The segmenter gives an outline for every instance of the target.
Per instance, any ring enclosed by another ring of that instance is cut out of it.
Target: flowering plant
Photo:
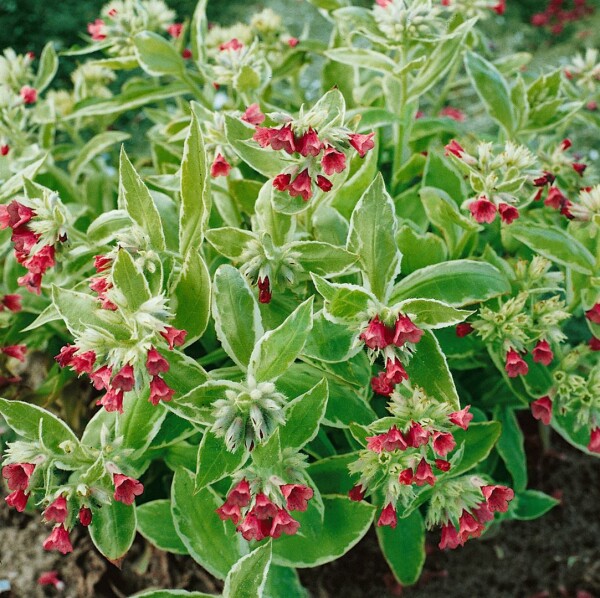
[[[425,530],[439,530],[439,548],[456,548],[507,519],[533,519],[547,512],[558,501],[527,486],[526,456],[518,415],[530,413],[590,456],[600,455],[600,184],[584,129],[596,126],[600,81],[597,50],[574,57],[568,67],[540,72],[524,69],[530,55],[495,56],[486,46],[482,22],[503,18],[506,3],[486,0],[378,0],[368,9],[340,0],[311,0],[330,26],[328,43],[290,33],[271,9],[231,28],[207,25],[205,0],[201,0],[192,18],[179,24],[162,0],[111,0],[88,28],[88,45],[63,53],[83,61],[72,74],[73,88],[50,88],[59,60],[50,43],[38,59],[6,50],[0,60],[0,226],[3,230],[1,416],[12,431],[2,446],[6,502],[19,511],[38,508],[50,528],[43,549],[71,552],[70,530],[86,526],[97,549],[115,564],[126,555],[137,531],[159,549],[189,555],[224,584],[224,595],[303,596],[294,568],[318,566],[346,554],[374,523],[383,555],[400,584],[416,583],[425,560]],[[34,359],[42,365],[44,381],[27,376]]]

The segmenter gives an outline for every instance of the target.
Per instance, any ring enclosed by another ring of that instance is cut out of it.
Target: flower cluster
[[[594,8],[588,5],[587,0],[573,0],[573,6],[571,9],[565,8],[565,0],[549,0],[548,4],[544,11],[534,14],[531,19],[531,24],[537,27],[546,27],[554,34],[558,34],[562,32],[567,23],[582,20],[594,13]]]
[[[283,534],[294,535],[301,525],[290,515],[290,511],[306,511],[309,501],[313,496],[313,490],[308,486],[301,484],[270,484],[271,491],[269,495],[259,490],[256,483],[251,483],[244,477],[230,491],[224,504],[217,509],[217,513],[223,521],[230,520],[236,525],[236,529],[247,541],[254,540],[259,541],[267,537],[278,538]]]
[[[493,223],[498,213],[504,223],[509,224],[520,217],[518,206],[521,192],[534,173],[535,158],[526,147],[517,145],[510,141],[506,143],[502,151],[495,154],[493,144],[486,142],[480,143],[477,148],[477,157],[468,153],[455,139],[445,146],[446,153],[468,178],[475,195],[464,202],[464,207],[468,208],[475,220],[480,223]]]

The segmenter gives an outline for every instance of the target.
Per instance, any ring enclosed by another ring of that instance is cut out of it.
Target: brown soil
[[[395,583],[377,547],[375,536],[372,532],[351,552],[336,562],[314,569],[301,571],[301,578],[311,595],[320,598],[381,598],[401,595],[407,598],[516,598],[521,597],[600,598],[600,461],[582,454],[554,438],[556,450],[542,455],[534,436],[528,448],[534,459],[530,463],[530,486],[551,493],[562,493],[562,504],[537,521],[505,523],[495,537],[470,542],[461,550],[441,552],[435,547],[438,537],[433,535],[424,574],[417,587],[402,589]],[[110,598],[126,596],[149,587],[173,587],[218,593],[222,587],[189,558],[165,554],[152,548],[139,537],[119,570],[98,555],[86,534],[78,530],[73,535],[74,552],[66,557],[43,551],[41,545],[48,532],[38,519],[10,511],[2,504],[0,508],[0,580],[9,579],[12,593],[0,593],[1,598],[35,598],[47,596]],[[67,587],[61,593],[51,587],[42,588],[35,583],[40,573],[56,569]]]

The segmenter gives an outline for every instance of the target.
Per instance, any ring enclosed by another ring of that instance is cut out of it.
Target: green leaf
[[[502,432],[496,445],[496,449],[504,462],[508,471],[511,475],[513,482],[512,487],[516,493],[524,491],[527,485],[527,462],[524,447],[524,441],[523,434],[519,426],[513,410],[509,407],[503,408],[497,408],[494,413],[495,419],[499,421],[502,427]]]
[[[450,474],[454,476],[464,473],[486,458],[490,453],[501,433],[501,425],[497,422],[480,422],[476,423],[471,423],[467,431],[461,429],[453,433],[458,447],[464,443],[464,450],[462,458],[458,464],[452,468]]]
[[[185,346],[190,345],[202,336],[208,324],[210,316],[211,292],[211,282],[210,273],[204,261],[198,252],[192,250],[188,255],[180,274],[173,286],[172,295],[176,300],[175,317],[171,323],[174,327],[188,331]]]
[[[120,207],[124,207],[133,220],[137,223],[148,236],[155,250],[165,250],[165,239],[159,212],[149,191],[134,168],[122,147],[120,158],[120,168],[119,191]]]
[[[249,375],[253,376],[258,382],[274,380],[287,371],[292,364],[300,354],[312,328],[312,312],[313,298],[311,297],[304,302],[278,327],[264,334],[253,349],[248,366]]]
[[[560,501],[540,491],[534,490],[525,490],[524,492],[516,493],[514,498],[510,504],[508,513],[510,518],[520,520],[531,520],[539,518],[555,506],[559,504]]]
[[[595,258],[581,243],[566,231],[557,227],[531,223],[525,224],[515,224],[511,226],[510,233],[513,237],[522,242],[535,252],[557,263],[583,274],[593,274],[595,270]]]
[[[117,501],[112,501],[108,504],[104,504],[101,508],[93,509],[93,515],[92,522],[89,527],[90,536],[94,544],[101,554],[111,561],[118,561],[128,552],[134,540],[136,531],[136,512],[133,505],[126,505]]]
[[[390,526],[376,527],[377,536],[382,552],[396,579],[403,586],[412,585],[418,581],[425,561],[425,527],[422,515],[418,509],[406,517],[398,519],[397,525],[393,530]]]
[[[356,285],[346,284],[332,283],[314,274],[313,273],[312,278],[318,293],[322,295],[326,302],[325,307],[326,312],[336,321],[345,322],[353,322],[358,316],[361,320],[369,308],[378,306],[378,302],[373,295],[362,287]]]
[[[324,379],[307,392],[298,397],[287,406],[286,413],[286,423],[284,427],[279,428],[281,443],[284,448],[290,447],[299,450],[306,444],[316,437],[321,421],[325,414],[328,397],[328,381]]]
[[[409,315],[418,326],[433,329],[442,328],[455,325],[465,320],[474,311],[457,309],[441,301],[430,299],[407,299],[394,306],[394,309],[398,309],[403,313]]]
[[[28,165],[23,167],[20,167],[18,172],[9,178],[3,181],[0,187],[0,201],[6,200],[23,190],[24,179],[33,179],[45,161],[47,156],[46,154],[44,156]]]
[[[307,471],[322,494],[341,493],[347,494],[356,482],[350,477],[348,466],[359,458],[359,452],[331,456],[309,464]]]
[[[507,83],[501,74],[494,65],[475,53],[467,51],[465,55],[465,64],[467,72],[476,91],[491,117],[499,123],[510,134],[514,132],[516,125],[516,120],[512,109],[511,94]]]
[[[364,48],[346,47],[327,50],[324,55],[331,60],[344,64],[356,67],[362,67],[383,73],[393,73],[397,67],[396,63],[384,54]]]
[[[558,410],[554,410],[551,422],[551,427],[568,442],[579,450],[595,458],[600,458],[600,453],[589,451],[588,446],[590,438],[590,431],[585,427],[579,427],[577,424],[577,411],[570,411],[563,415]]]
[[[255,598],[263,595],[263,591],[267,580],[267,575],[271,561],[272,553],[272,542],[270,541],[262,545],[243,557],[236,563],[228,574],[225,581],[223,592],[223,598]]]
[[[430,397],[439,401],[448,403],[456,410],[460,409],[459,399],[453,379],[444,354],[433,332],[425,331],[417,346],[416,351],[406,368],[411,384],[422,387]]]
[[[233,261],[238,261],[249,244],[258,241],[257,235],[253,232],[231,227],[224,227],[222,228],[211,229],[206,231],[206,239],[214,248],[218,253]]]
[[[79,177],[85,168],[91,161],[105,152],[112,146],[118,143],[122,143],[131,137],[128,133],[116,131],[105,131],[95,136],[80,149],[75,157],[69,164],[69,169],[75,182]]]
[[[313,317],[313,324],[312,329],[305,344],[302,354],[324,362],[340,362],[345,360],[361,349],[354,346],[355,333],[345,325],[332,322],[325,317],[323,312],[320,312]]]
[[[397,239],[399,249],[403,254],[402,269],[405,274],[410,274],[425,267],[439,263],[448,261],[448,251],[445,242],[438,236],[432,233],[418,234],[411,226],[405,225],[400,228]],[[413,247],[419,247],[419,252],[413,251]]]
[[[52,42],[48,42],[44,47],[41,54],[37,74],[33,86],[37,91],[39,95],[45,90],[52,81],[58,69],[59,63],[57,55]]]
[[[18,435],[27,441],[32,442],[39,441],[41,431],[44,445],[53,452],[64,455],[64,450],[58,447],[62,442],[69,441],[72,445],[72,450],[79,448],[79,441],[70,428],[61,420],[49,412],[35,405],[18,401],[0,398],[0,413],[10,428]]]
[[[143,303],[151,298],[151,294],[146,279],[135,263],[130,253],[123,249],[119,249],[113,265],[112,272],[115,287],[122,293],[126,300],[128,309],[133,313],[138,310]]]
[[[227,353],[242,369],[246,369],[249,363],[256,344],[263,335],[263,328],[258,304],[246,280],[237,269],[229,265],[222,265],[216,270],[213,288],[213,314],[217,335]]]
[[[350,550],[366,534],[372,522],[374,507],[364,502],[355,502],[345,497],[337,496],[322,496],[325,510],[323,519],[312,500],[305,512],[294,512],[294,516],[300,523],[300,529],[295,536],[283,536],[273,544],[273,562],[290,567],[314,567],[335,560]]]
[[[396,245],[397,224],[394,204],[385,187],[382,175],[378,174],[373,182],[361,197],[352,214],[347,246],[348,250],[357,255],[364,274],[364,281],[369,290],[380,300],[385,301],[400,269],[401,255]]]
[[[134,36],[133,40],[135,47],[136,56],[142,69],[152,76],[171,75],[182,77],[185,73],[185,62],[175,46],[159,35],[150,31],[143,31]]]
[[[394,303],[406,298],[415,297],[437,299],[455,307],[459,307],[476,303],[510,292],[510,284],[507,278],[496,268],[488,263],[469,260],[456,260],[426,267],[411,274],[398,283],[394,288],[390,301]]]
[[[192,110],[190,128],[184,143],[184,148],[181,169],[181,200],[179,230],[179,242],[180,252],[185,259],[190,252],[195,251],[200,247],[211,209],[211,199],[207,174],[207,159],[204,141],[198,120],[194,110]]]
[[[215,594],[209,594],[197,592],[191,592],[184,590],[148,590],[133,595],[129,598],[176,598],[180,597],[187,598],[216,598]]]
[[[218,579],[225,579],[229,571],[242,556],[248,553],[248,544],[236,534],[233,525],[220,519],[215,511],[223,502],[211,488],[205,488],[194,494],[194,476],[185,469],[177,469],[174,476],[172,488],[172,513],[176,531],[192,558]]]
[[[286,250],[291,251],[296,254],[298,263],[303,267],[305,271],[324,276],[332,276],[340,273],[347,269],[357,261],[358,257],[342,248],[331,244],[317,241],[300,241],[286,245]]]
[[[268,571],[267,580],[264,590],[263,598],[282,598],[283,595],[286,598],[308,598],[308,593],[303,587],[299,580],[297,572],[292,568],[271,564]]]
[[[198,449],[197,466],[195,480],[195,487],[196,491],[201,490],[207,486],[216,482],[227,476],[231,475],[236,471],[244,464],[248,457],[248,453],[244,448],[240,448],[234,453],[229,451],[225,443],[224,438],[218,437],[211,431],[207,429],[204,434]]]
[[[169,499],[161,499],[152,501],[136,507],[137,515],[137,527],[139,532],[152,544],[159,549],[164,551],[183,555],[188,554],[187,550],[177,534],[173,521]]]
[[[241,392],[242,388],[235,383],[227,381],[209,380],[210,381],[198,385],[182,396],[175,396],[173,400],[164,404],[168,410],[185,419],[194,423],[207,424],[213,421],[211,414],[211,405],[214,401],[224,397],[226,391],[230,389]],[[168,376],[169,372],[163,376],[168,385],[171,385]]]

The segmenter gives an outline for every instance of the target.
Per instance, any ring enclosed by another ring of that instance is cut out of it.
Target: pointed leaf
[[[224,585],[223,594],[223,598],[255,598],[263,595],[263,591],[267,580],[267,575],[271,561],[271,542],[267,542],[243,557],[236,563],[228,574]]]

